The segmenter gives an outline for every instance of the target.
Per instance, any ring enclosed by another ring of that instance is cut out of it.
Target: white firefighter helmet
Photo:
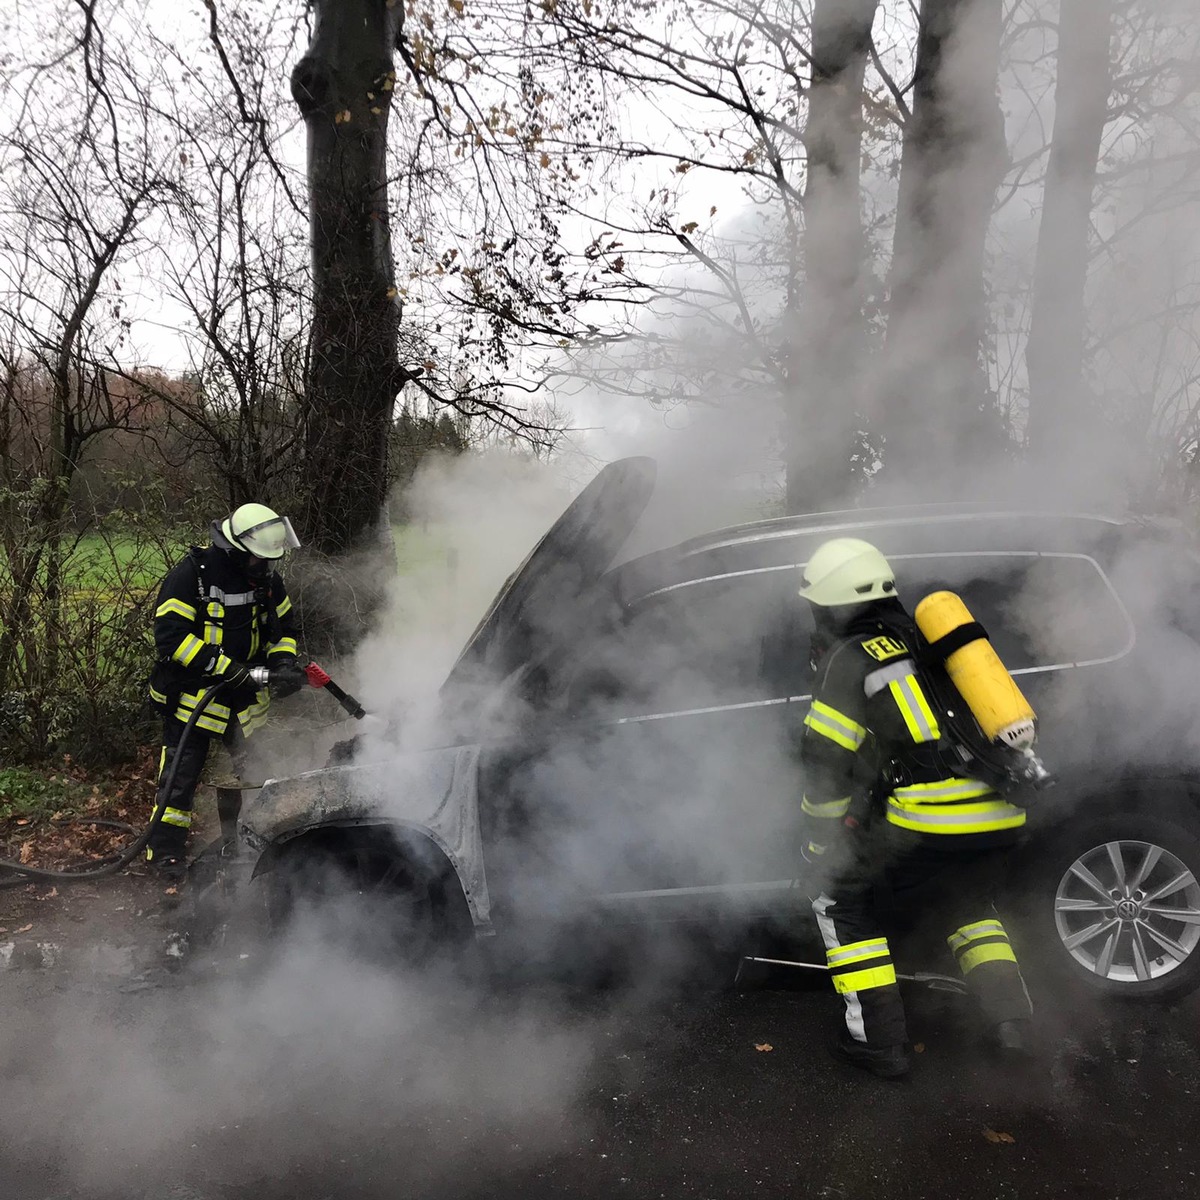
[[[820,544],[804,568],[800,596],[818,606],[827,607],[861,604],[896,596],[895,575],[884,555],[870,543],[854,538],[836,538]]]
[[[300,544],[288,519],[263,504],[248,503],[237,508],[231,516],[224,519],[220,527],[223,537],[234,547],[262,559],[280,559],[286,550],[299,548]]]

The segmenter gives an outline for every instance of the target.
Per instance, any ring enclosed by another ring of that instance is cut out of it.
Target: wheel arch
[[[456,865],[451,854],[432,831],[418,825],[398,821],[384,822],[363,818],[347,818],[302,828],[277,839],[264,848],[253,869],[252,880],[274,872],[291,858],[349,848],[356,843],[369,844],[376,849],[382,847],[402,858],[407,865],[419,871],[442,891],[445,901],[455,920],[474,930],[476,934],[490,932],[490,924],[480,914],[469,887]]]
[[[1120,816],[1149,815],[1183,824],[1200,834],[1200,776],[1187,771],[1129,766],[1116,773],[1103,773],[1098,770],[1061,778],[1051,790],[1035,798],[1030,805],[1031,830],[1040,836],[1060,836],[1071,831],[1081,823]]]

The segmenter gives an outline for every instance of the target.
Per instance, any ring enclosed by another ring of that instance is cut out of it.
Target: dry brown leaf
[[[19,860],[22,865],[26,865],[30,863],[33,855],[33,845],[32,841],[26,841],[20,845],[19,856]]]
[[[33,927],[33,923],[29,923],[25,925],[16,929],[15,932],[19,934],[20,933],[24,933],[30,931]]]
[[[17,826],[24,826],[29,824],[29,819],[23,818],[24,819],[19,819],[15,822]]]
[[[44,900],[54,898],[58,896],[58,892],[56,887],[52,887],[51,890],[39,898],[39,900]]]
[[[915,1043],[913,1047],[914,1053],[919,1054],[923,1054],[926,1048],[924,1043]]]
[[[178,887],[172,886],[165,889],[165,895],[178,895]]]
[[[997,1131],[985,1126],[983,1132],[985,1139],[992,1144],[1015,1144],[1015,1139],[1010,1133]]]
[[[756,1043],[755,1046],[756,1051],[763,1052],[770,1052],[774,1049],[771,1043]]]

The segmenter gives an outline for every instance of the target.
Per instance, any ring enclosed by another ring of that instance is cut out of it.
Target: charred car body
[[[382,904],[381,918],[406,945],[534,928],[575,928],[580,918],[612,933],[668,922],[787,927],[808,917],[808,895],[821,887],[799,855],[801,781],[789,746],[810,701],[809,612],[795,595],[802,565],[825,538],[849,534],[870,540],[895,564],[905,600],[944,588],[960,593],[1041,717],[1041,751],[1059,781],[1030,805],[1031,841],[1017,864],[1015,887],[1028,920],[1024,934],[1055,966],[1116,996],[1175,998],[1200,982],[1200,629],[1188,610],[1200,597],[1200,565],[1172,534],[1137,522],[1100,517],[927,506],[788,517],[719,531],[611,567],[652,493],[653,462],[631,458],[608,466],[581,494],[508,581],[442,686],[440,736],[382,761],[342,764],[266,785],[244,812],[241,831],[279,904],[346,886],[361,900]]]

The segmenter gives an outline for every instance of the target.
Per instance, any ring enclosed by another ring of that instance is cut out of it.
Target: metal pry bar
[[[902,981],[916,983],[934,990],[965,994],[969,991],[964,982],[951,976],[928,972],[902,973],[897,972],[897,979]],[[740,980],[746,963],[783,966],[796,969],[828,973],[829,967],[824,964],[802,962],[754,956],[742,956],[734,981],[735,986]]]

